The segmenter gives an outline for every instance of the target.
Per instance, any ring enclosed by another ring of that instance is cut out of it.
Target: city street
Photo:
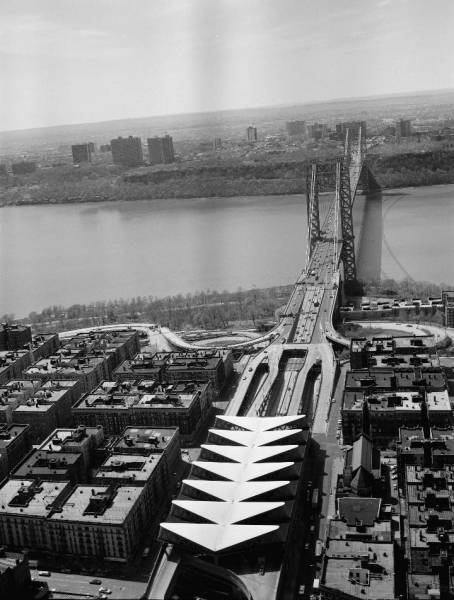
[[[42,577],[38,575],[39,570],[30,570],[33,579],[46,582],[52,592],[52,598],[56,599],[84,597],[99,598],[99,588],[102,587],[111,590],[109,597],[114,600],[119,599],[137,599],[141,597],[145,591],[146,585],[146,581],[135,581],[110,578],[94,575],[69,574],[57,572],[51,572],[51,577]],[[101,580],[102,584],[90,584],[89,582],[95,578]]]

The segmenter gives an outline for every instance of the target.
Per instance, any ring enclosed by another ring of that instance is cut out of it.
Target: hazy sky
[[[0,130],[161,114],[234,108],[454,87],[454,2],[450,0],[13,0],[2,0],[0,6]]]

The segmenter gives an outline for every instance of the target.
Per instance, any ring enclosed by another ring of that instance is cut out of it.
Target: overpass
[[[189,554],[202,558],[217,569],[224,568],[225,580],[229,573],[230,597],[247,598],[293,598],[298,581],[298,565],[301,536],[296,533],[304,520],[301,513],[303,487],[301,476],[292,496],[261,495],[262,502],[248,502],[240,507],[240,500],[245,498],[245,472],[250,473],[267,464],[271,470],[278,469],[261,457],[278,452],[276,447],[265,441],[258,422],[268,423],[269,434],[299,438],[299,428],[283,435],[281,429],[291,426],[278,419],[303,419],[310,434],[320,447],[327,446],[331,422],[330,415],[338,368],[331,342],[347,345],[334,329],[333,318],[343,282],[348,286],[356,284],[356,270],[352,207],[361,178],[365,178],[365,140],[360,128],[356,141],[347,134],[344,156],[324,165],[312,164],[307,182],[308,240],[306,265],[297,280],[279,322],[273,330],[253,342],[269,344],[251,360],[223,417],[236,432],[223,435],[233,442],[219,442],[220,420],[217,429],[210,430],[209,437],[222,445],[202,445],[202,461],[193,464],[189,480],[185,480],[184,489],[193,481],[201,478],[201,468],[211,472],[204,496],[194,496],[199,500],[213,500],[214,490],[229,480],[239,496],[230,505],[222,506],[222,516],[201,518],[200,502],[195,509],[197,514],[181,511],[181,504],[189,501],[183,490],[180,500],[175,500],[167,521],[161,524],[160,538],[170,549],[162,555],[147,589],[147,598],[171,598],[176,588],[182,590],[178,577],[178,564],[183,564]],[[325,494],[323,511],[328,514],[331,471],[335,467],[336,451],[335,447],[324,460],[322,488]],[[288,519],[284,526],[282,514],[273,513],[274,505],[267,516],[258,516],[259,506],[271,499],[287,500]],[[334,192],[324,222],[320,225],[319,192],[329,179],[334,183]],[[298,453],[293,445],[286,468],[299,463],[302,471],[307,467],[307,446],[302,446]],[[191,526],[197,523],[223,540],[221,549]],[[255,504],[244,524],[238,524],[238,514],[245,515],[246,508]],[[222,456],[218,467],[213,467],[213,452]],[[169,332],[168,341],[187,344]],[[210,598],[221,598],[212,585]],[[234,533],[227,540],[222,526]],[[212,502],[205,507],[214,510]],[[274,480],[271,473],[264,478]]]

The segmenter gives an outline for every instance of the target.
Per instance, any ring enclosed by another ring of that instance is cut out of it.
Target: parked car
[[[39,571],[38,574],[39,576],[44,577],[49,577],[51,576],[51,572],[49,571]]]

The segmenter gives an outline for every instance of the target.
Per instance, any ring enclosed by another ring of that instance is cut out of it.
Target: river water
[[[162,296],[206,289],[219,290],[270,286],[293,282],[305,262],[306,244],[306,212],[304,196],[241,197],[216,199],[162,200],[83,204],[4,207],[0,209],[0,315],[13,312],[18,318],[51,305],[62,305],[145,295]],[[379,274],[399,279],[409,276],[419,280],[454,282],[454,185],[386,191],[371,210],[363,211],[364,199],[358,196],[355,209],[360,254],[358,270],[371,276]],[[366,224],[362,236],[358,226],[364,211]]]

